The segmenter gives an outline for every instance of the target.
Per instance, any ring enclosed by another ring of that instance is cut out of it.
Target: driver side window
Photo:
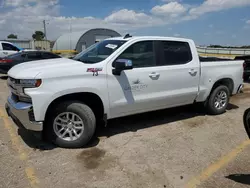
[[[135,68],[145,67],[149,67],[156,66],[155,55],[154,50],[153,41],[140,41],[142,42],[137,42],[133,44],[124,51],[118,58],[119,59],[127,59],[132,60],[133,66]]]
[[[3,50],[12,51],[19,51],[18,48],[8,43],[3,43],[2,42]]]

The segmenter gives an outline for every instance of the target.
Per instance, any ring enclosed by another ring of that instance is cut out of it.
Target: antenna
[[[124,37],[124,39],[132,37],[130,34],[126,34]]]

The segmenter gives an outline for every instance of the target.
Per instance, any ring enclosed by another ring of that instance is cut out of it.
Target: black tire
[[[245,129],[248,136],[250,139],[250,108],[248,109],[244,112],[243,120]]]
[[[229,90],[227,86],[222,85],[217,87],[216,87],[211,93],[206,103],[206,107],[209,114],[214,115],[218,115],[224,113],[226,111],[229,101],[230,94]],[[223,91],[226,93],[227,97],[226,103],[225,106],[220,109],[216,108],[215,105],[215,101],[216,95],[220,92]]]
[[[46,137],[50,140],[56,145],[60,147],[67,148],[79,148],[85,146],[90,140],[94,134],[95,133],[96,125],[96,119],[94,114],[90,107],[78,101],[68,101],[57,105],[52,111],[53,112],[48,115],[51,116],[47,118],[45,130]],[[82,120],[84,124],[84,130],[81,136],[80,137],[73,141],[68,141],[64,140],[56,135],[55,130],[54,132],[53,124],[56,117],[63,112],[71,112],[77,114]]]

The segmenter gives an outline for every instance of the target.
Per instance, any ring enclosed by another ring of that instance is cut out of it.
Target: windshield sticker
[[[112,49],[113,49],[113,50],[117,48],[117,45],[111,44],[107,44],[105,47]]]
[[[102,68],[89,68],[88,67],[87,72],[92,72],[93,74],[93,76],[97,76],[100,74],[97,72],[102,71]]]

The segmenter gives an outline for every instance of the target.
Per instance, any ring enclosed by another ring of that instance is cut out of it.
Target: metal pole
[[[43,20],[44,30],[44,35],[46,40],[47,40],[46,27],[46,22],[47,21]]]
[[[71,47],[72,49],[71,42],[71,37],[72,29],[72,25],[71,21],[72,21],[70,17],[70,50],[72,50]]]

